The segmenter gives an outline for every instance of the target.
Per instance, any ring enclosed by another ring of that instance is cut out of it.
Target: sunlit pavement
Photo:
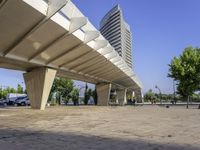
[[[4,150],[11,149],[19,150],[32,149],[79,149],[81,150],[86,149],[115,149],[119,150],[126,149],[133,149],[137,150],[146,149],[159,150],[164,149],[175,150],[179,149],[192,150],[200,149],[200,130],[199,126],[200,122],[200,110],[193,107],[189,109],[185,109],[185,107],[175,106],[168,108],[157,106],[150,106],[130,106],[120,107],[112,106],[106,107],[84,106],[75,107],[71,106],[55,107],[48,107],[45,111],[33,110],[28,107],[10,107],[0,108],[0,149]]]

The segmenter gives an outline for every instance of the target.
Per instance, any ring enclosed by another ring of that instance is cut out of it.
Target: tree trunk
[[[189,106],[189,95],[187,98],[187,105],[186,107],[188,110]]]

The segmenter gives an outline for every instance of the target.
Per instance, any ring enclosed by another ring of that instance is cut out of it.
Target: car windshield
[[[17,100],[25,99],[27,97],[18,97]]]

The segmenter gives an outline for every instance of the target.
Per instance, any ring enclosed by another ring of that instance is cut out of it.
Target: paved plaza
[[[0,108],[0,149],[5,150],[48,150],[64,149],[71,150],[84,150],[89,149],[94,150],[103,150],[107,149],[120,150],[180,150],[200,150],[200,110],[192,108],[186,110],[183,106],[166,108],[159,106],[135,106],[118,107],[112,106],[106,107],[84,106],[76,107],[68,106],[66,107],[50,107],[43,111],[30,109],[29,107],[16,107]]]

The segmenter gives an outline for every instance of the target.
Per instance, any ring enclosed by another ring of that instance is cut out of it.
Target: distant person
[[[137,100],[133,99],[133,105],[135,105],[136,101]]]
[[[173,102],[175,101],[171,100],[172,105],[175,103]]]
[[[127,103],[130,105],[132,105],[132,103],[131,98],[130,100],[129,98]]]

